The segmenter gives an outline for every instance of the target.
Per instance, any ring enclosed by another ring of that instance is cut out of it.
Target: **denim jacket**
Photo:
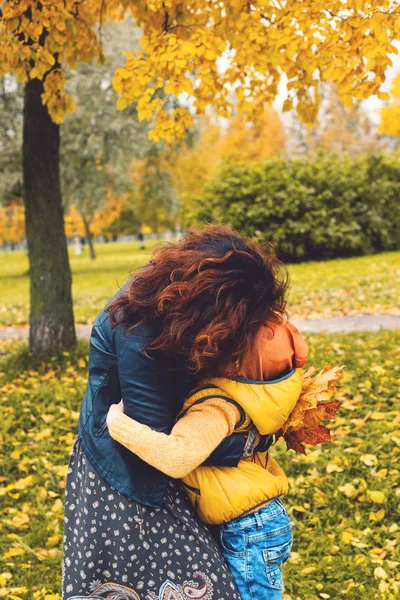
[[[126,414],[158,431],[169,433],[182,406],[185,396],[190,392],[191,383],[188,371],[176,361],[159,352],[145,352],[144,347],[157,333],[156,327],[140,326],[128,331],[122,325],[112,329],[107,313],[104,309],[96,319],[91,333],[89,361],[89,378],[81,409],[78,427],[78,436],[88,460],[102,478],[129,498],[149,506],[161,506],[169,478],[140,459],[123,446],[110,437],[106,423],[107,413],[111,404],[124,400],[124,410]],[[207,460],[207,464],[234,466],[238,465],[246,440],[246,434],[240,433],[227,437]]]

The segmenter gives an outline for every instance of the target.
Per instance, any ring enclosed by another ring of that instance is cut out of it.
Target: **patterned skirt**
[[[89,598],[107,600],[241,600],[231,576],[216,543],[206,526],[198,520],[188,499],[177,481],[170,481],[162,508],[151,508],[129,500],[99,476],[89,463],[78,439],[71,454],[66,487],[63,553],[63,571],[62,600],[85,600]]]

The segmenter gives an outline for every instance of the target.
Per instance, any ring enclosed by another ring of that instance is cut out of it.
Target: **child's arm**
[[[201,464],[225,438],[231,434],[240,418],[239,410],[233,403],[217,398],[212,398],[201,403],[193,405],[184,416],[176,424],[169,435],[155,431],[122,413],[109,420],[109,432],[112,437],[146,462],[167,475],[174,478],[181,478],[185,476]]]

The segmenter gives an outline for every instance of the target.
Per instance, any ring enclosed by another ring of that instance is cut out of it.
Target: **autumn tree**
[[[108,58],[101,64],[81,64],[75,71],[68,74],[69,88],[74,97],[76,108],[74,114],[67,115],[62,126],[61,157],[61,168],[64,202],[68,206],[74,205],[82,219],[91,258],[95,258],[93,235],[98,232],[100,221],[105,225],[107,220],[103,211],[105,203],[114,206],[116,194],[123,195],[130,188],[129,166],[133,159],[141,157],[154,143],[147,139],[148,124],[138,122],[135,104],[122,113],[116,110],[116,95],[111,84],[114,71],[121,61],[121,55],[127,45],[138,45],[138,30],[130,19],[126,19],[122,24],[107,23],[102,30],[103,48]]]
[[[178,199],[169,168],[169,158],[165,149],[161,146],[151,146],[142,159],[132,162],[132,175],[133,185],[130,197],[131,204],[141,229],[145,227],[157,234],[167,228],[170,229],[175,227],[178,207]]]
[[[153,121],[152,140],[183,138],[194,119],[188,107],[177,106],[177,100],[184,93],[191,97],[191,106],[201,115],[211,104],[218,116],[228,117],[232,109],[232,90],[236,95],[239,111],[248,115],[250,121],[255,122],[262,106],[272,103],[277,94],[280,80],[284,74],[288,81],[288,95],[284,107],[286,111],[295,108],[302,121],[314,122],[320,105],[320,82],[331,81],[336,84],[341,100],[345,104],[379,92],[390,59],[389,54],[396,51],[393,41],[399,38],[400,20],[397,0],[332,0],[327,11],[325,0],[268,0],[255,4],[233,0],[209,3],[202,0],[192,0],[186,3],[174,0],[105,0],[101,2],[78,0],[3,0],[0,4],[0,74],[14,72],[25,85],[23,161],[24,169],[24,196],[31,278],[30,344],[33,350],[40,352],[73,345],[75,340],[71,293],[71,279],[64,233],[59,171],[59,125],[65,113],[74,110],[72,99],[66,92],[65,68],[102,57],[100,26],[106,19],[120,20],[127,10],[143,31],[140,50],[128,54],[125,65],[115,71],[114,86],[119,95],[118,108],[123,109],[136,101],[139,118]],[[219,67],[221,58],[229,60],[226,68]]]
[[[0,245],[8,244],[12,247],[16,244],[20,243],[25,238],[25,218],[23,206],[19,203],[15,201],[11,201],[5,206],[0,206]]]
[[[243,115],[237,114],[229,120],[227,128],[222,137],[221,152],[222,156],[241,161],[258,161],[278,154],[285,149],[286,136],[283,124],[276,110],[270,106],[265,106],[263,111],[254,123],[246,121]]]
[[[317,152],[322,151],[340,154],[349,152],[352,156],[367,153],[374,152],[380,147],[381,143],[379,139],[377,126],[373,123],[367,111],[362,102],[355,102],[353,106],[349,108],[344,106],[334,86],[325,84],[323,92],[323,99],[319,113],[315,123],[311,128],[298,121],[293,115],[292,122],[288,126],[288,153],[293,154],[302,154],[306,153],[313,155]]]
[[[107,195],[105,200],[95,214],[91,225],[94,235],[103,234],[107,237],[117,235],[121,233],[123,228],[122,221],[130,207],[129,198],[129,193],[127,192],[121,194],[110,188],[107,191]],[[138,224],[136,215],[132,215],[128,227],[137,231]]]
[[[23,99],[23,90],[14,76],[8,76],[0,80],[0,245],[6,244],[13,245],[22,241],[25,235],[24,211],[22,205],[22,178],[21,151],[22,129]]]
[[[23,88],[18,83],[15,77],[7,76],[0,80],[0,204],[6,205],[11,201],[22,200],[22,164],[21,155],[22,133],[23,97]]]
[[[193,206],[193,201],[199,197],[206,181],[212,177],[218,166],[221,156],[221,128],[211,119],[204,117],[197,120],[189,139],[184,141],[180,146],[176,147],[169,153],[166,167],[171,176],[178,199],[178,210],[177,219],[179,223],[186,224]]]
[[[379,129],[379,133],[397,138],[400,138],[400,72],[394,80],[391,91],[391,100],[388,106],[383,107],[381,111],[381,120]]]
[[[178,218],[184,226],[190,221],[194,206],[201,194],[205,184],[210,180],[223,160],[254,162],[273,156],[284,150],[286,138],[282,122],[278,114],[273,108],[266,106],[255,123],[246,121],[244,115],[238,114],[227,120],[216,120],[210,117],[204,117],[198,120],[189,143],[180,145],[168,154],[168,169],[171,174],[179,199],[179,213]]]

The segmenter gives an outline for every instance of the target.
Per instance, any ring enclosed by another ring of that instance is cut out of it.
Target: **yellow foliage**
[[[107,197],[104,203],[95,214],[91,226],[91,230],[94,235],[97,235],[109,229],[115,221],[117,221],[126,205],[128,201],[126,194],[122,195],[118,195],[109,189],[107,193]]]
[[[85,235],[84,223],[81,216],[73,204],[69,209],[64,218],[65,231],[66,237],[71,237],[76,235],[80,236]]]
[[[381,113],[381,120],[379,129],[379,133],[388,135],[400,138],[400,72],[395,79],[391,90],[392,98],[392,102],[387,106],[382,108]]]
[[[126,195],[117,195],[112,190],[108,190],[105,202],[101,204],[95,213],[92,221],[90,225],[90,229],[93,235],[97,235],[102,233],[110,227],[119,217],[127,201]],[[73,203],[69,209],[64,218],[66,237],[80,236],[85,236],[86,234],[83,218]]]
[[[246,115],[239,114],[230,120],[226,133],[223,137],[221,150],[223,155],[232,157],[233,159],[247,161],[254,161],[273,156],[284,150],[286,137],[284,131],[282,122],[278,114],[273,108],[266,106],[263,111],[258,117],[255,123],[246,122]]]
[[[25,215],[23,206],[13,201],[9,206],[5,207],[0,206],[0,245],[7,243],[17,243],[22,241],[25,236]]]
[[[214,2],[195,0],[186,3],[176,0],[110,0],[106,2],[67,0],[21,0],[4,3],[0,20],[0,74],[12,72],[22,81],[37,77],[45,81],[43,98],[54,121],[59,123],[66,112],[73,110],[73,101],[65,92],[65,67],[74,68],[79,61],[90,61],[103,55],[97,25],[107,19],[119,21],[128,10],[143,31],[140,49],[136,53],[126,52],[126,63],[116,71],[113,84],[119,96],[118,108],[122,110],[130,103],[136,102],[140,119],[153,120],[155,127],[151,134],[153,140],[183,138],[192,122],[192,116],[186,108],[171,108],[171,96],[178,98],[183,93],[190,94],[197,114],[204,114],[208,106],[213,105],[218,116],[228,117],[233,111],[232,92],[234,88],[239,111],[255,122],[266,104],[271,104],[277,94],[281,77],[286,76],[289,87],[284,109],[294,107],[305,124],[315,121],[321,100],[319,90],[321,82],[334,82],[344,106],[351,106],[354,99],[361,99],[380,92],[387,66],[391,64],[390,53],[398,52],[393,43],[400,35],[400,19],[397,0],[331,0],[327,11],[325,0],[292,0],[288,11],[286,2],[278,3],[273,0],[250,4],[237,0]],[[156,93],[163,87],[168,93],[161,99]]]

